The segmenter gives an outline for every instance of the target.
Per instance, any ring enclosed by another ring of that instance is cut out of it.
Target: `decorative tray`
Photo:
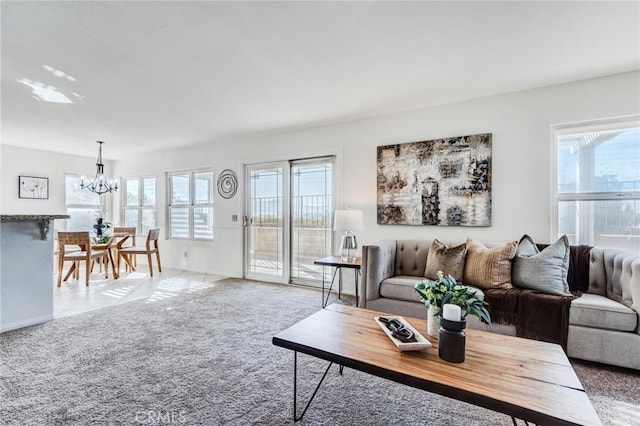
[[[392,333],[383,322],[380,321],[380,316],[374,318],[376,322],[389,338],[398,348],[401,351],[423,350],[432,346],[432,344],[416,330],[401,316],[387,316],[383,317],[390,320],[395,319],[401,322],[403,326],[412,331],[417,341],[415,342],[404,342],[392,336]]]

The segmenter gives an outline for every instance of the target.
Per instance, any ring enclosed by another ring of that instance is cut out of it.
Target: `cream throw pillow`
[[[441,270],[444,275],[450,275],[458,282],[462,281],[465,262],[465,257],[467,249],[465,243],[459,245],[454,247],[448,247],[435,238],[428,252],[425,273],[425,277],[432,280],[437,280],[437,272]]]
[[[488,248],[479,242],[472,238],[468,238],[466,243],[467,251],[464,272],[464,284],[476,286],[481,289],[498,288],[507,289],[512,288],[511,281],[511,265],[517,249],[517,241],[509,242],[501,246],[493,248]]]

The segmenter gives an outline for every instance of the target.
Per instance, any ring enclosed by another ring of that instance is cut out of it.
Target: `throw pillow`
[[[512,282],[514,286],[535,290],[544,293],[558,295],[570,295],[567,278],[569,266],[569,260],[570,246],[568,238],[564,235],[554,243],[539,251],[531,237],[525,235],[520,239],[512,267]]]
[[[468,238],[466,243],[467,251],[464,272],[464,284],[468,285],[472,285],[482,289],[497,288],[507,289],[512,288],[511,281],[511,264],[517,248],[517,241],[509,242],[499,247],[489,248],[472,238]]]
[[[464,264],[466,252],[466,244],[464,243],[453,247],[449,247],[442,243],[438,239],[434,239],[428,252],[425,273],[425,277],[432,280],[437,280],[437,274],[439,270],[445,275],[451,275],[456,281],[460,282],[463,278]]]

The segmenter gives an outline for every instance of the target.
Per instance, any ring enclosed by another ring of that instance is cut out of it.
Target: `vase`
[[[440,318],[440,324],[438,344],[439,357],[446,361],[454,363],[461,363],[465,361],[465,344],[466,336],[464,330],[466,326],[466,321],[463,317],[461,320],[455,321],[449,320],[443,317],[444,318]]]
[[[440,317],[434,315],[438,312],[438,308],[432,305],[430,305],[427,310],[427,334],[433,338],[437,340],[439,335],[440,321]]]

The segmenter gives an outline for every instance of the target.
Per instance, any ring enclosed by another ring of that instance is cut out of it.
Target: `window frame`
[[[550,241],[554,241],[558,238],[559,230],[559,203],[569,201],[608,201],[631,200],[640,200],[640,191],[583,192],[563,193],[558,192],[558,155],[559,141],[560,137],[571,134],[634,128],[640,127],[640,114],[634,114],[625,116],[552,125],[551,128],[551,222]],[[578,244],[589,244],[589,242],[577,241]]]
[[[120,223],[124,226],[126,226],[126,210],[137,210],[137,218],[136,235],[147,235],[143,232],[142,225],[143,211],[153,209],[154,224],[151,228],[157,227],[158,219],[157,211],[158,209],[158,187],[156,175],[145,175],[143,176],[134,176],[121,178],[121,183],[120,187],[122,188],[121,195]],[[155,201],[153,205],[147,205],[143,204],[144,196],[144,179],[154,179],[155,183]],[[138,202],[137,206],[127,205],[127,181],[138,180]]]
[[[176,240],[189,240],[207,242],[213,242],[215,238],[215,175],[213,167],[191,169],[178,171],[166,172],[167,193],[166,212],[166,223],[167,229],[166,238]],[[211,238],[195,237],[195,223],[194,218],[196,208],[211,208],[213,216],[212,223],[212,234]],[[188,208],[188,237],[177,236],[173,236],[172,218],[171,214],[172,208]],[[187,203],[173,204],[173,176],[178,176],[181,175],[189,175],[189,199]],[[206,173],[211,173],[210,203],[195,203],[196,195],[196,189],[195,180],[197,175]]]

